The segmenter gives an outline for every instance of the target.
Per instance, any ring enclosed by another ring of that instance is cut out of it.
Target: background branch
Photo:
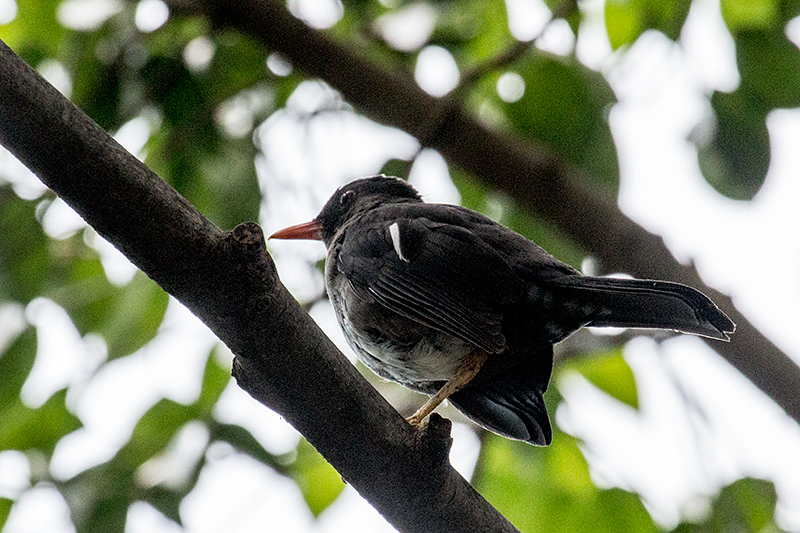
[[[738,325],[730,343],[708,341],[711,346],[787,412],[791,417],[800,422],[800,396],[796,392],[800,380],[800,367],[764,336],[734,307],[731,298],[705,284],[694,267],[680,264],[667,249],[661,238],[647,231],[623,214],[607,191],[590,187],[579,169],[565,163],[543,146],[507,133],[490,130],[458,108],[447,109],[446,118],[433,136],[429,131],[430,119],[448,99],[438,100],[423,91],[408,77],[377,65],[322,32],[313,30],[291,15],[282,3],[272,0],[196,0],[191,9],[202,10],[215,25],[233,27],[257,39],[270,48],[280,52],[307,75],[321,78],[337,90],[362,113],[381,123],[399,128],[428,143],[448,160],[489,186],[505,192],[558,229],[596,258],[604,272],[626,272],[638,277],[667,279],[694,286],[711,297]]]
[[[517,531],[514,527],[491,506],[448,463],[450,422],[434,416],[426,431],[416,432],[360,375],[282,286],[266,249],[260,227],[248,222],[225,234],[182,197],[128,152],[0,42],[0,142],[151,278],[188,307],[236,354],[233,373],[244,389],[292,423],[358,491],[401,531]]]

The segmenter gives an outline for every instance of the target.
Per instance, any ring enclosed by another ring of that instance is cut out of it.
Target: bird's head
[[[417,202],[423,201],[416,189],[400,178],[378,175],[370,177],[362,178],[349,182],[338,189],[327,202],[319,214],[312,221],[283,229],[271,235],[270,239],[299,239],[322,240],[328,245],[338,230],[349,220],[356,215],[370,210],[383,204],[408,201]]]

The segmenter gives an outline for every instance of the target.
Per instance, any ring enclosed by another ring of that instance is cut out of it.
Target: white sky
[[[576,46],[580,60],[606,73],[620,101],[609,118],[620,155],[622,179],[619,203],[625,213],[651,231],[660,234],[679,260],[694,260],[707,282],[730,294],[750,320],[791,356],[800,361],[800,350],[794,336],[800,287],[800,247],[794,238],[800,231],[800,181],[795,178],[800,164],[800,111],[777,111],[768,118],[773,158],[766,185],[752,202],[728,201],[709,188],[698,172],[694,150],[685,140],[706,112],[703,95],[714,89],[733,90],[738,82],[733,47],[714,0],[696,1],[679,47],[656,33],[646,35],[621,59],[611,54],[602,29],[602,1],[590,0],[581,6],[595,15],[575,44],[563,25],[553,24],[541,41],[542,48],[563,53]],[[639,414],[618,405],[575,375],[557,384],[567,401],[555,416],[560,426],[583,439],[594,479],[600,486],[620,486],[640,492],[656,520],[670,527],[682,516],[702,516],[710,493],[744,474],[774,479],[779,492],[779,518],[784,528],[800,532],[800,428],[702,342],[684,336],[659,345],[644,337],[631,342],[624,352],[637,377],[641,407]],[[39,327],[40,347],[34,371],[24,390],[24,398],[35,406],[64,385],[73,385],[67,400],[86,426],[59,444],[51,473],[65,478],[111,457],[126,440],[137,418],[161,396],[191,403],[213,336],[181,306],[171,303],[160,336],[137,354],[106,365],[97,376],[87,379],[104,357],[102,339],[79,337],[63,311],[47,300],[37,300],[26,309],[0,308],[7,329],[24,316]],[[307,127],[297,116],[328,103],[327,88],[309,81],[299,88],[287,107],[259,129],[259,179],[270,184],[260,220],[267,232],[313,217],[335,187],[351,178],[376,172],[386,157],[410,157],[418,146],[408,135],[344,113],[323,114]],[[349,488],[316,522],[307,511],[296,486],[265,467],[217,448],[197,487],[181,508],[187,532],[274,530],[291,532],[394,531]],[[219,419],[247,426],[271,452],[290,451],[299,437],[294,430],[231,383],[217,409]],[[53,489],[39,488],[23,493],[4,532],[71,531],[65,505]],[[308,260],[324,257],[323,247],[307,242],[269,243],[284,282],[300,300],[315,295],[322,286],[321,276],[304,268]],[[448,181],[447,166],[438,154],[426,150],[414,166],[411,179],[429,201],[458,202],[458,193]],[[180,482],[181,466],[196,457],[208,436],[190,426],[166,458],[141,474],[147,479]],[[426,50],[415,73],[421,86],[440,95],[457,83],[459,73],[442,49]],[[63,23],[92,28],[120,9],[115,0],[68,0],[58,13]],[[0,495],[14,496],[26,489],[31,466],[21,453],[0,452]],[[522,39],[537,34],[547,16],[538,0],[509,0],[513,32]],[[131,508],[127,533],[176,531],[175,527],[144,503]],[[453,462],[469,476],[477,456],[477,441],[468,427],[456,425]],[[61,239],[82,225],[62,202],[53,203],[45,217],[46,232]],[[124,284],[134,269],[101,239],[88,239],[101,251],[111,280]],[[36,198],[43,189],[1,151],[0,164],[23,197]],[[340,16],[336,6],[321,10],[310,0],[292,1],[292,11],[322,28]],[[413,48],[425,40],[434,12],[419,8],[404,19],[415,27],[398,46]],[[140,153],[154,120],[144,117],[118,132],[118,139],[134,153]],[[142,31],[152,31],[164,22],[159,0],[144,0],[135,18]],[[318,304],[311,314],[351,358],[328,306]],[[67,93],[70,82],[58,65],[48,65],[50,74]],[[0,0],[0,21],[9,18],[9,0]],[[381,21],[382,31],[397,32],[398,21]],[[74,17],[89,5],[93,18]],[[205,45],[204,58],[214,50]]]

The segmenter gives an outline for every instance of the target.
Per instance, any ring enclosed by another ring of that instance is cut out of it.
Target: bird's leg
[[[406,419],[412,426],[419,427],[427,416],[446,399],[452,394],[462,388],[472,380],[478,372],[488,357],[488,353],[483,350],[477,349],[468,354],[454,376],[414,414]]]

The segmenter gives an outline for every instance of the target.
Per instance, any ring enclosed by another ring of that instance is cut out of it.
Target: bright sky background
[[[738,83],[733,46],[714,0],[695,2],[679,46],[656,33],[646,35],[622,58],[611,54],[602,26],[602,1],[588,0],[580,5],[594,15],[575,44],[565,25],[552,24],[539,46],[561,54],[575,47],[582,62],[607,74],[620,101],[609,118],[620,155],[622,178],[619,202],[623,211],[650,231],[661,235],[680,261],[694,260],[703,278],[732,297],[740,310],[795,360],[800,360],[795,331],[800,312],[795,304],[800,296],[800,179],[800,111],[774,111],[768,122],[772,145],[772,164],[765,186],[751,203],[723,199],[702,180],[688,137],[707,111],[703,95],[715,89],[732,91]],[[619,486],[639,492],[657,522],[672,527],[681,516],[701,516],[714,490],[746,474],[775,480],[779,496],[778,518],[784,528],[800,532],[800,427],[698,339],[684,335],[659,345],[644,337],[631,342],[624,353],[636,373],[641,412],[624,409],[575,375],[556,383],[568,401],[555,415],[558,425],[584,440],[594,480],[601,486]],[[111,457],[127,439],[136,420],[161,396],[188,403],[195,399],[205,356],[216,340],[188,311],[172,302],[159,337],[135,355],[107,364],[97,376],[87,379],[105,357],[101,339],[80,338],[64,312],[47,300],[36,300],[26,309],[0,308],[0,331],[18,328],[22,315],[39,327],[40,343],[36,366],[22,393],[26,401],[37,406],[55,391],[71,383],[68,402],[86,426],[59,444],[51,473],[65,478]],[[269,191],[260,221],[268,232],[312,218],[334,189],[347,179],[376,172],[387,157],[411,157],[418,145],[406,134],[345,113],[322,114],[307,129],[298,116],[330,104],[330,90],[316,82],[306,82],[292,96],[287,110],[275,114],[258,130],[257,141],[264,154],[257,163],[262,186]],[[217,445],[209,454],[211,461],[182,509],[186,531],[382,532],[394,530],[350,488],[315,522],[295,485],[263,466]],[[218,418],[247,426],[271,452],[292,450],[299,437],[294,430],[231,383],[218,406]],[[41,488],[24,493],[5,529],[5,533],[72,531],[64,502],[53,489]],[[321,245],[307,242],[269,243],[284,282],[300,300],[316,295],[323,282],[304,265],[325,255]],[[188,426],[169,453],[142,471],[143,480],[180,483],[182,472],[202,451],[208,437],[201,426]],[[414,166],[411,179],[429,201],[458,202],[458,194],[448,179],[446,164],[438,154],[426,150]],[[422,51],[415,74],[420,85],[433,94],[444,94],[458,83],[458,68],[444,49],[433,47]],[[410,50],[426,39],[436,13],[419,6],[397,19],[381,20],[380,29]],[[59,13],[63,24],[91,29],[120,9],[120,0],[67,0]],[[15,451],[0,453],[0,494],[14,496],[26,488],[31,469],[42,468]],[[508,0],[514,35],[528,39],[536,35],[548,16],[539,0]],[[341,12],[331,0],[292,0],[291,9],[317,28],[332,25]],[[479,452],[476,437],[466,426],[456,425],[452,462],[468,477]],[[131,508],[127,533],[178,531],[145,503]],[[62,202],[54,202],[44,218],[47,234],[64,238],[83,224]],[[135,270],[105,241],[92,237],[113,282],[124,283]],[[130,151],[140,154],[154,121],[143,116],[117,132],[117,137]],[[3,151],[0,164],[9,170],[19,195],[35,199],[44,189]],[[154,31],[167,19],[161,0],[142,0],[135,21],[143,31]],[[327,304],[316,305],[311,314],[352,359]],[[187,62],[200,69],[213,56],[213,45],[200,39],[186,51]],[[234,104],[220,114],[220,122],[232,133],[247,124],[247,113]],[[55,63],[40,70],[68,95],[70,77]],[[0,23],[13,17],[12,0],[0,0]],[[287,69],[278,57],[270,56],[270,69]],[[800,42],[800,30],[790,24],[790,37]]]

